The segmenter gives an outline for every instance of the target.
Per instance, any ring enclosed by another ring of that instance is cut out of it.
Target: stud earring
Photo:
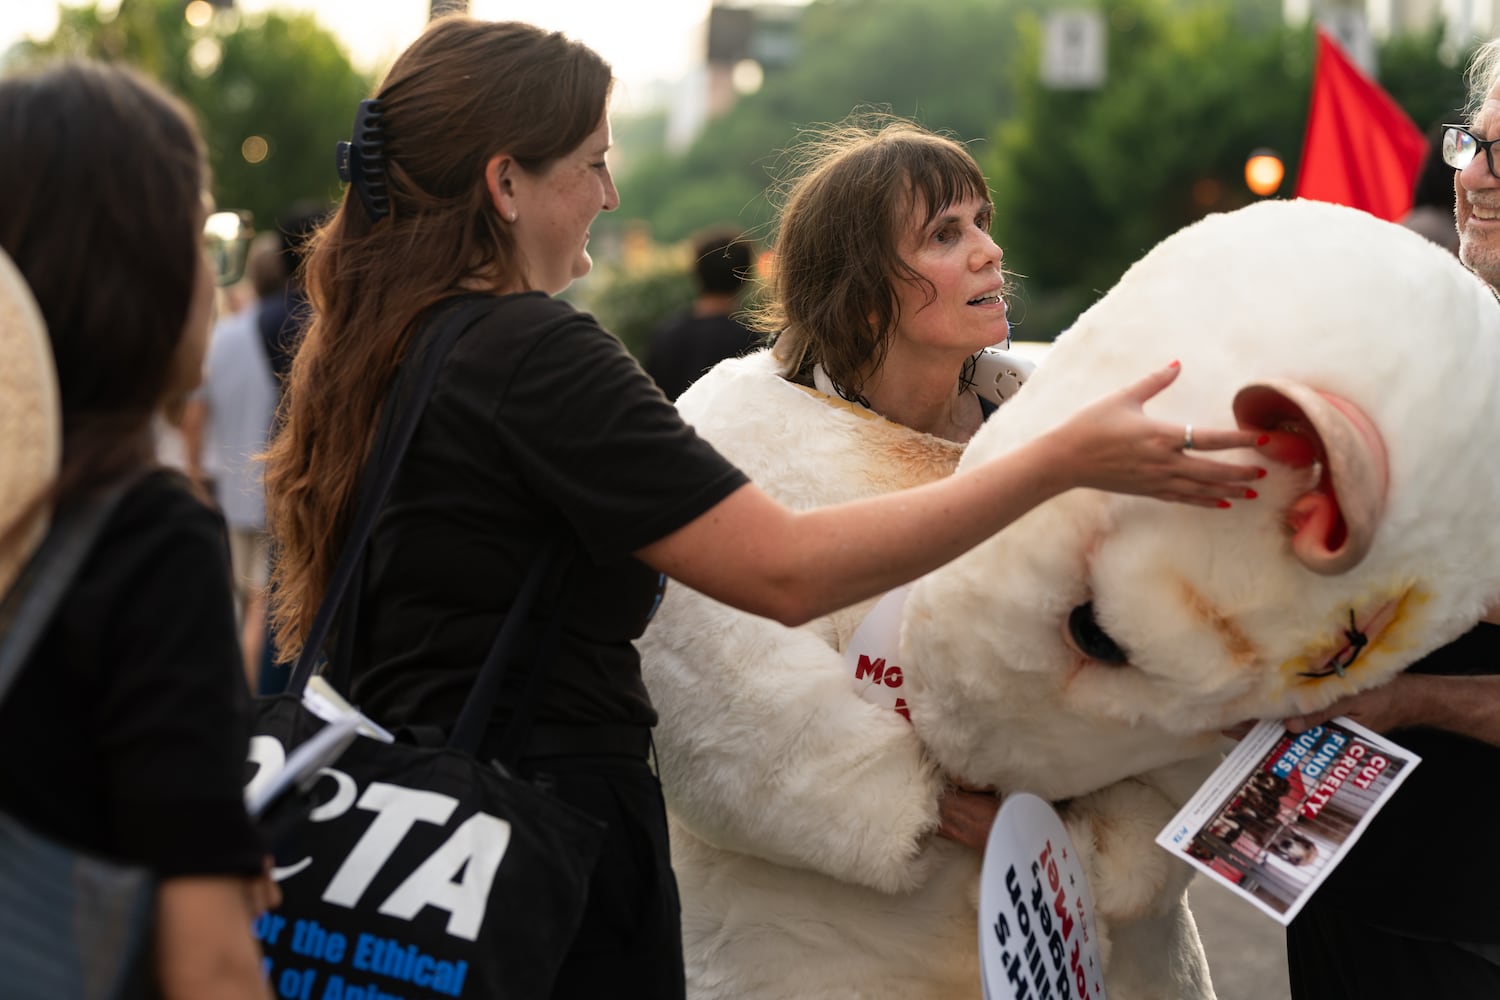
[[[519,214],[513,211],[506,217],[508,222],[515,223]]]

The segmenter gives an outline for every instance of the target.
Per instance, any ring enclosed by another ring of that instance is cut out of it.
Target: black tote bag
[[[525,671],[522,696],[504,745],[521,746],[533,699],[556,647],[560,622],[554,613],[543,636],[528,635],[528,611],[550,580],[566,573],[555,543],[531,570],[507,615],[447,745],[433,747],[357,737],[333,763],[317,771],[305,794],[286,794],[265,813],[262,827],[273,832],[281,905],[256,923],[274,994],[288,1000],[339,998],[491,998],[517,1000],[546,997],[582,920],[588,883],[603,840],[603,824],[510,773],[514,761],[486,761],[475,758],[504,670]],[[286,694],[258,701],[250,778],[265,781],[282,769],[288,756],[328,724],[303,706],[301,695],[342,598],[362,561],[364,546],[443,360],[457,339],[490,305],[473,301],[452,307],[431,326],[420,368],[409,361],[396,381],[362,492],[359,512]]]

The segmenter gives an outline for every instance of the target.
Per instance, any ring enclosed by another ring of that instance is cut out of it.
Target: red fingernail
[[[1256,472],[1257,472],[1256,478],[1259,479],[1264,478],[1267,474],[1267,470],[1261,468],[1257,468]]]
[[[1180,361],[1174,360],[1166,367],[1175,369],[1180,367]]]
[[[1232,507],[1231,502],[1224,500],[1220,500],[1217,504],[1218,508],[1223,509],[1227,509]]]
[[[1258,497],[1258,493],[1252,489],[1246,489],[1244,492],[1244,499],[1255,499]]]
[[[1270,438],[1268,434],[1261,434],[1255,442],[1257,447],[1262,447],[1270,442]]]

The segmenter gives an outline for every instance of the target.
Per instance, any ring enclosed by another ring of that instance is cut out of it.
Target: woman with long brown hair
[[[669,575],[723,602],[793,625],[904,583],[958,555],[1042,500],[1076,486],[1123,490],[1212,505],[1242,494],[1257,470],[1184,455],[1184,428],[1148,420],[1140,404],[1176,376],[1172,368],[1091,407],[1042,441],[970,472],[905,492],[827,509],[793,512],[758,489],[692,431],[613,337],[554,295],[589,271],[588,230],[596,215],[619,204],[608,166],[610,69],[593,51],[558,34],[525,25],[456,18],[438,19],[397,59],[372,101],[361,105],[346,167],[350,186],[333,217],[313,239],[306,280],[315,315],[293,368],[268,468],[268,510],[281,553],[273,584],[282,650],[294,654],[308,630],[355,508],[357,484],[392,377],[441,309],[457,299],[485,301],[488,311],[450,353],[371,540],[351,662],[354,701],[385,724],[451,726],[486,649],[545,537],[566,537],[583,553],[563,608],[563,638],[520,770],[607,823],[609,840],[595,873],[584,923],[555,988],[560,996],[636,995],[668,998],[683,992],[679,916],[660,792],[647,760],[655,716],[634,648]],[[1253,435],[1199,429],[1192,442],[1203,450],[1249,446]]]

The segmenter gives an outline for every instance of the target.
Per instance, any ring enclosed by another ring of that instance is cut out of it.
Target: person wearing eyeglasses
[[[1500,289],[1500,173],[1496,172],[1495,142],[1500,141],[1500,38],[1479,49],[1470,68],[1471,85],[1476,88],[1470,102],[1475,108],[1470,125],[1444,125],[1443,156],[1446,163],[1455,169],[1455,215],[1459,236],[1461,261],[1493,288]],[[1481,80],[1489,80],[1488,89],[1481,94],[1477,90]]]
[[[1384,685],[1344,699],[1316,715],[1289,720],[1290,728],[1301,730],[1338,715],[1347,716],[1417,753],[1421,762],[1287,929],[1288,961],[1293,1000],[1378,997],[1459,1000],[1500,997],[1500,911],[1494,902],[1499,884],[1491,858],[1496,830],[1500,830],[1500,798],[1491,790],[1492,777],[1500,773],[1500,617],[1493,608],[1484,621]],[[1500,182],[1494,146],[1500,139],[1500,38],[1478,49],[1467,72],[1471,90],[1469,122],[1440,126],[1441,160],[1453,170],[1454,208],[1460,260],[1491,287],[1500,290]],[[1441,330],[1433,330],[1425,349],[1442,351]],[[1494,530],[1494,525],[1473,525],[1470,530]]]

